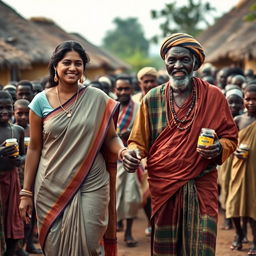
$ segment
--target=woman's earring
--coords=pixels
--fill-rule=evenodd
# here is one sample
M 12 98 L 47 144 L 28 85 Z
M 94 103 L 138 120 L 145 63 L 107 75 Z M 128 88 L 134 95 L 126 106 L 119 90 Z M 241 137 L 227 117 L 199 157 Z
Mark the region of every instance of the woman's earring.
M 85 76 L 83 74 L 79 80 L 80 83 L 83 84 L 85 80 Z
M 54 81 L 56 84 L 58 82 L 58 78 L 57 73 L 55 68 Z

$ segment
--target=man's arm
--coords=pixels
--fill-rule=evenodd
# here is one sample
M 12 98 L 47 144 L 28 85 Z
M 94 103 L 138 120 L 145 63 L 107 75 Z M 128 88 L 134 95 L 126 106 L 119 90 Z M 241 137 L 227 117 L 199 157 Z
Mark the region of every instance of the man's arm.
M 147 107 L 144 101 L 142 101 L 134 122 L 132 130 L 128 140 L 128 148 L 131 149 L 138 149 L 140 153 L 141 158 L 143 158 L 147 157 L 149 149 L 149 143 L 150 131 L 148 113 Z

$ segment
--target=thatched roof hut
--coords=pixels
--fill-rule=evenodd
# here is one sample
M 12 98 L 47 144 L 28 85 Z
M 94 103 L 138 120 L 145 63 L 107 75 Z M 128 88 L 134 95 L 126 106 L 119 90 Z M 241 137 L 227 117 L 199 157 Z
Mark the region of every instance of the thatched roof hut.
M 90 79 L 108 73 L 113 72 L 118 68 L 123 68 L 128 69 L 129 67 L 113 58 L 107 57 L 107 54 L 102 54 L 103 50 L 95 46 L 79 36 L 72 35 L 63 30 L 52 21 L 45 18 L 35 18 L 31 20 L 27 20 L 17 13 L 16 11 L 0 0 L 0 22 L 1 26 L 0 33 L 0 40 L 13 47 L 25 53 L 31 61 L 32 70 L 19 71 L 18 78 L 32 80 L 45 76 L 47 73 L 47 66 L 51 55 L 56 46 L 61 42 L 67 40 L 73 40 L 79 38 L 86 51 L 88 47 L 88 53 L 91 59 L 91 63 L 88 66 L 88 76 Z
M 71 33 L 72 38 L 75 38 L 73 39 L 81 42 L 81 43 L 85 45 L 85 49 L 92 53 L 92 54 L 96 56 L 100 56 L 104 61 L 107 66 L 111 65 L 110 69 L 119 70 L 125 71 L 131 69 L 131 66 L 107 51 L 107 50 L 100 48 L 97 47 L 97 48 L 91 43 L 79 34 L 77 33 Z
M 221 17 L 214 25 L 210 27 L 201 34 L 198 39 L 202 44 L 205 50 L 206 54 L 206 61 L 211 63 L 219 67 L 227 66 L 233 64 L 238 65 L 244 68 L 252 68 L 256 69 L 256 22 L 245 22 L 244 17 L 249 13 L 249 9 L 254 3 L 255 5 L 255 0 L 240 0 L 236 6 L 232 10 Z
M 55 46 L 59 43 L 66 40 L 75 40 L 81 43 L 87 52 L 91 60 L 89 66 L 96 67 L 103 67 L 108 72 L 112 72 L 118 69 L 122 69 L 126 70 L 130 68 L 129 66 L 120 60 L 113 56 L 108 53 L 102 49 L 94 45 L 87 40 L 78 33 L 68 33 L 61 28 L 52 20 L 41 17 L 35 17 L 30 20 L 39 27 L 44 30 L 47 37 L 47 41 L 54 44 Z
M 31 61 L 29 57 L 22 51 L 15 48 L 1 40 L 0 41 L 0 68 L 1 70 L 13 68 L 24 69 L 29 68 L 30 66 Z
M 14 10 L 0 0 L 0 18 L 1 24 L 0 35 L 0 39 L 4 41 L 14 47 L 24 52 L 28 55 L 31 60 L 32 64 L 39 63 L 48 63 L 49 59 L 49 55 L 52 51 L 52 47 L 47 44 L 44 38 L 44 32 L 39 29 L 36 25 L 24 18 L 20 15 Z

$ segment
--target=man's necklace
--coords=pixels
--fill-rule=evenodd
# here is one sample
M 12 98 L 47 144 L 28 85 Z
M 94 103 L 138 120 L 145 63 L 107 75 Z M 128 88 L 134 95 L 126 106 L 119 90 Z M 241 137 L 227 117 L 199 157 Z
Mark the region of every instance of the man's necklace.
M 174 107 L 175 101 L 172 90 L 168 85 L 168 92 L 170 92 L 170 96 L 166 98 L 169 99 L 167 98 L 171 99 L 167 101 L 167 107 L 168 109 L 166 114 L 167 118 L 167 122 L 170 128 L 170 122 L 168 112 L 169 114 L 169 110 L 170 110 L 174 125 L 180 130 L 182 131 L 187 129 L 191 126 L 194 121 L 196 114 L 195 115 L 196 109 L 194 112 L 193 116 L 190 121 L 189 118 L 189 117 L 192 111 L 196 106 L 197 100 L 197 90 L 195 84 L 193 87 L 192 93 L 192 97 L 189 108 L 186 114 L 185 115 L 184 119 L 179 119 Z
M 70 118 L 71 118 L 71 117 L 73 113 L 73 111 L 71 110 L 75 109 L 78 97 L 79 89 L 79 85 L 77 88 L 76 98 L 74 103 L 72 107 L 73 108 L 68 109 L 68 110 L 64 108 L 64 107 L 61 103 L 58 90 L 57 86 L 56 85 L 56 90 L 57 96 L 59 103 L 59 104 L 62 109 L 66 114 L 67 117 Z

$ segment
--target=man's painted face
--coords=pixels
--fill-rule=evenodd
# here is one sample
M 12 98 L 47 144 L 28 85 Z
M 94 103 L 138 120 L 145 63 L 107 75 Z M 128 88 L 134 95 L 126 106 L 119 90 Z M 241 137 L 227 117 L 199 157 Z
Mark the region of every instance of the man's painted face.
M 193 71 L 195 66 L 195 60 L 191 52 L 187 49 L 186 48 L 177 46 L 178 47 L 174 47 L 170 48 L 165 57 L 165 62 L 166 68 L 170 78 L 171 86 L 175 89 L 180 89 L 182 90 L 187 88 L 190 83 L 191 79 L 193 75 Z

